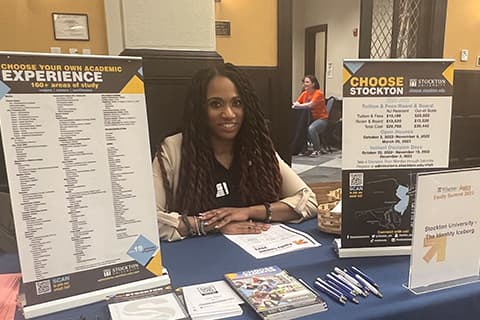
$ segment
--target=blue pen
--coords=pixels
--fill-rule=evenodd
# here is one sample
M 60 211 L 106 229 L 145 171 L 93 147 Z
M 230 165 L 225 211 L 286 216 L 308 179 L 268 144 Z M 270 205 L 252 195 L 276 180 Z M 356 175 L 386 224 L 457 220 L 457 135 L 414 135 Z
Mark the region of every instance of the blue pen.
M 341 297 L 344 296 L 343 292 L 339 290 L 331 285 L 326 281 L 318 277 L 317 276 L 316 281 L 317 281 L 321 283 L 323 285 L 328 288 L 339 296 Z
M 344 305 L 346 302 L 344 298 L 344 297 L 339 296 L 329 289 L 321 284 L 320 282 L 316 281 L 314 283 L 314 287 L 322 292 L 323 292 L 339 303 Z
M 349 281 L 342 276 L 336 273 L 332 272 L 331 271 L 330 275 L 335 278 L 346 286 L 350 288 L 351 290 L 357 294 L 363 295 L 366 296 L 365 292 L 358 287 L 349 282 Z
M 346 268 L 342 270 L 352 277 L 356 278 L 355 277 L 356 274 L 358 274 L 349 268 Z
M 318 291 L 316 291 L 308 285 L 305 281 L 300 278 L 298 278 L 299 282 L 300 282 L 308 289 L 317 296 L 319 296 L 317 292 Z
M 354 274 L 353 276 L 347 273 L 347 271 L 343 270 L 338 267 L 335 267 L 334 270 L 335 272 L 343 277 L 351 283 L 360 288 L 361 289 L 363 289 L 364 286 L 356 279 Z
M 331 275 L 335 277 L 340 281 L 344 283 L 344 284 L 348 286 L 352 289 L 357 293 L 364 296 L 365 298 L 368 294 L 368 291 L 365 291 L 355 285 L 342 276 L 342 275 L 334 273 L 330 273 L 333 274 Z
M 359 304 L 359 302 L 355 297 L 353 294 L 341 287 L 331 279 L 326 279 L 327 283 L 331 285 L 332 287 L 337 289 L 339 291 L 349 300 L 357 304 Z
M 378 297 L 381 298 L 383 298 L 383 296 L 381 292 L 374 286 L 368 282 L 368 281 L 364 279 L 359 275 L 357 273 L 356 277 L 359 281 L 364 283 L 367 288 L 374 294 Z
M 358 282 L 358 283 L 354 284 L 356 285 L 363 290 L 370 291 L 368 287 L 362 282 L 357 279 L 356 276 L 358 274 L 348 268 L 346 268 L 341 271 L 343 271 L 350 277 L 354 279 L 354 280 Z M 349 280 L 348 278 L 347 280 Z M 351 280 L 350 282 L 352 282 Z
M 327 277 L 327 281 L 329 280 L 333 282 L 338 286 L 342 288 L 343 290 L 348 292 L 352 295 L 356 296 L 357 294 L 357 292 L 356 292 L 346 285 L 341 281 L 335 277 L 331 274 L 327 274 L 326 277 Z
M 376 287 L 379 288 L 379 285 L 371 278 L 355 266 L 351 266 L 350 269 L 357 274 L 361 276 L 361 277 L 369 282 Z

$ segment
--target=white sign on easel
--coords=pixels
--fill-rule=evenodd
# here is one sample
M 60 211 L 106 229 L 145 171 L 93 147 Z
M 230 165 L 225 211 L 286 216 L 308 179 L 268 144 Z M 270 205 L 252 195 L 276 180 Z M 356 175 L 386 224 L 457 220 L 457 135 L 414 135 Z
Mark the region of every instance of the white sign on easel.
M 408 288 L 416 294 L 442 289 L 479 280 L 480 254 L 478 248 L 480 241 L 480 217 L 479 213 L 480 203 L 480 168 L 453 170 L 418 174 L 417 180 L 416 203 Z
M 412 227 L 416 173 L 447 168 L 449 163 L 450 127 L 452 106 L 454 59 L 344 59 L 342 160 L 342 216 L 341 239 L 335 242 L 339 257 L 401 255 L 408 255 L 411 249 Z
M 93 302 L 120 291 L 137 290 L 169 283 L 168 276 L 162 274 L 159 238 L 157 229 L 144 91 L 142 62 L 140 58 L 123 57 L 58 55 L 1 52 L 0 57 L 0 108 L 1 130 L 26 303 L 24 310 L 26 319 Z

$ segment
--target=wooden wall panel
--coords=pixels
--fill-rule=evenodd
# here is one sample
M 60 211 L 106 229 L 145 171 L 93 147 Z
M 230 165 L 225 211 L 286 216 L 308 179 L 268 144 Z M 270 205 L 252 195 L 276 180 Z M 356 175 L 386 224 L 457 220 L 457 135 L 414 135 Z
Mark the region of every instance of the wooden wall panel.
M 451 139 L 450 144 L 450 167 L 456 168 L 480 166 L 480 75 L 480 71 L 460 70 L 456 70 L 454 74 L 454 88 L 452 110 Z

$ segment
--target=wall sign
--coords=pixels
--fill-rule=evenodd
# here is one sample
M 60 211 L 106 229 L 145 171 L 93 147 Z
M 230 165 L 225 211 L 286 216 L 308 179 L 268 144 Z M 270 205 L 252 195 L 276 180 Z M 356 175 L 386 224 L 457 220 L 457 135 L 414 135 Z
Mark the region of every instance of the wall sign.
M 72 14 L 56 13 L 52 13 L 55 40 L 78 40 L 89 41 L 89 33 L 88 18 L 87 14 Z
M 216 35 L 219 36 L 230 36 L 231 34 L 231 23 L 230 21 L 222 20 L 217 20 L 216 22 L 215 20 L 215 25 Z

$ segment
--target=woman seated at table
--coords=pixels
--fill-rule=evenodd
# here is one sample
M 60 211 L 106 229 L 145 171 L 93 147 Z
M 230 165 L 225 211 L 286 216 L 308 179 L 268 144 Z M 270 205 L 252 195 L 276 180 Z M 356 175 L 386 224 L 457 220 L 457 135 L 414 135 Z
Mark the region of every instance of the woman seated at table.
M 259 233 L 268 229 L 272 221 L 299 222 L 317 215 L 317 205 L 315 195 L 312 191 L 276 153 L 257 97 L 250 82 L 238 68 L 228 63 L 220 66 L 201 70 L 193 77 L 191 87 L 187 96 L 184 114 L 184 126 L 180 133 L 165 138 L 158 151 L 153 163 L 153 169 L 157 214 L 161 239 L 172 240 L 219 231 L 225 234 L 250 234 Z

